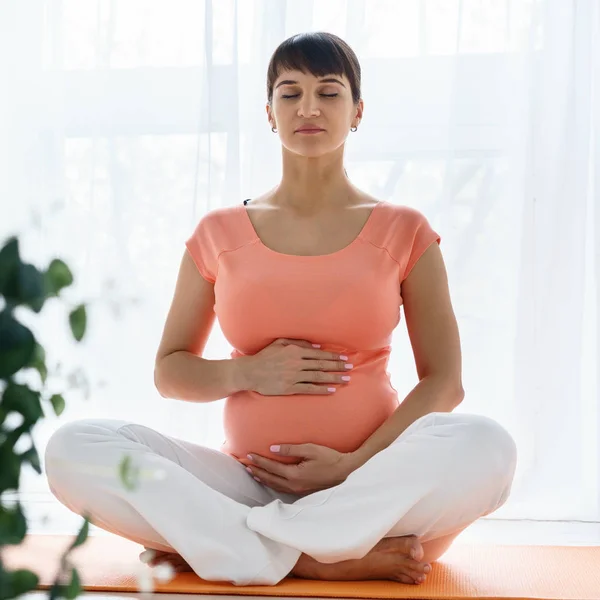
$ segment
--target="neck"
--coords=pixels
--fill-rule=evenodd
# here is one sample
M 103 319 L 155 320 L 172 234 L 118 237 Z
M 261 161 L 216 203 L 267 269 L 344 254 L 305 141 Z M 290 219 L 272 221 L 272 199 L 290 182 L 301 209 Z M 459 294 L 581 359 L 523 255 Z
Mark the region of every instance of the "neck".
M 284 154 L 282 181 L 273 189 L 272 202 L 279 206 L 303 213 L 316 213 L 345 206 L 352 203 L 357 190 L 346 176 L 341 155 L 325 164 L 324 157 L 312 158 L 294 157 Z

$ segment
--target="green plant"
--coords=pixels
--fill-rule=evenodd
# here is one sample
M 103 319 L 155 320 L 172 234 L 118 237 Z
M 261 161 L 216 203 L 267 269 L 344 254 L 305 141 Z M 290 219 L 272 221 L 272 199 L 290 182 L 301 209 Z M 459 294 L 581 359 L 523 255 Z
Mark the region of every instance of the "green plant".
M 49 401 L 57 417 L 64 411 L 65 401 L 61 394 L 48 394 L 44 388 L 48 374 L 45 351 L 29 328 L 19 322 L 15 315 L 15 309 L 20 305 L 40 314 L 46 300 L 58 296 L 62 289 L 73 284 L 73 276 L 67 265 L 60 259 L 53 259 L 45 272 L 21 261 L 18 238 L 10 237 L 0 252 L 0 296 L 5 301 L 0 316 L 0 477 L 0 600 L 9 600 L 36 589 L 40 579 L 37 574 L 27 569 L 5 570 L 1 557 L 2 546 L 22 544 L 27 532 L 27 521 L 19 501 L 11 508 L 5 505 L 1 495 L 7 490 L 18 490 L 22 465 L 29 464 L 38 474 L 42 473 L 39 457 L 31 432 L 36 423 L 45 416 L 41 401 Z M 76 598 L 82 591 L 80 577 L 68 557 L 73 549 L 83 544 L 88 537 L 90 518 L 84 514 L 84 521 L 74 540 L 62 555 L 57 575 L 50 589 L 49 598 Z M 70 311 L 68 319 L 71 332 L 77 343 L 83 339 L 86 329 L 86 304 L 80 304 Z M 24 369 L 35 369 L 39 374 L 43 389 L 38 390 L 17 382 L 14 377 Z M 119 478 L 130 489 L 134 488 L 130 476 L 130 458 L 126 455 L 119 466 Z M 14 448 L 23 435 L 30 435 L 31 447 L 18 455 Z M 7 416 L 13 412 L 22 417 L 22 423 L 14 429 L 7 429 Z

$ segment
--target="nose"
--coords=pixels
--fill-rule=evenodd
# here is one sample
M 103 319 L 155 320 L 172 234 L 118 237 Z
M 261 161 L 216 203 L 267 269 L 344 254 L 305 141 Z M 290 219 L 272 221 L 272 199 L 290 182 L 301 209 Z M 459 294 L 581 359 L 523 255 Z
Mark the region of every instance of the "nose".
M 318 99 L 316 99 L 307 95 L 301 101 L 299 105 L 298 114 L 299 117 L 315 116 L 319 115 L 320 110 L 318 106 Z

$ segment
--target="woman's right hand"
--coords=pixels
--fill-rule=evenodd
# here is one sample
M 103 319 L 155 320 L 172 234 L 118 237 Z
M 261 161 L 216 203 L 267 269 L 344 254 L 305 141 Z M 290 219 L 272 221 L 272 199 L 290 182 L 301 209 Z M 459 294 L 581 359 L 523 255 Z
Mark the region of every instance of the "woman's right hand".
M 254 355 L 249 356 L 245 366 L 247 379 L 250 389 L 264 395 L 321 394 L 328 395 L 332 393 L 328 388 L 336 389 L 332 384 L 348 384 L 341 376 L 348 376 L 349 369 L 345 368 L 347 361 L 340 358 L 341 354 L 315 349 L 309 341 L 283 338 L 279 338 Z

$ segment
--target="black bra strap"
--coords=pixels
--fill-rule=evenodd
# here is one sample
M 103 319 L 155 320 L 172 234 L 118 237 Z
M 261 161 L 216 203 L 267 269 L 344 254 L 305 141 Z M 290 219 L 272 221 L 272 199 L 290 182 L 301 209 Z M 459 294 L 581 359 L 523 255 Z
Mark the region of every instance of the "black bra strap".
M 244 205 L 246 205 L 246 203 L 250 201 L 250 199 L 247 199 L 243 201 Z

